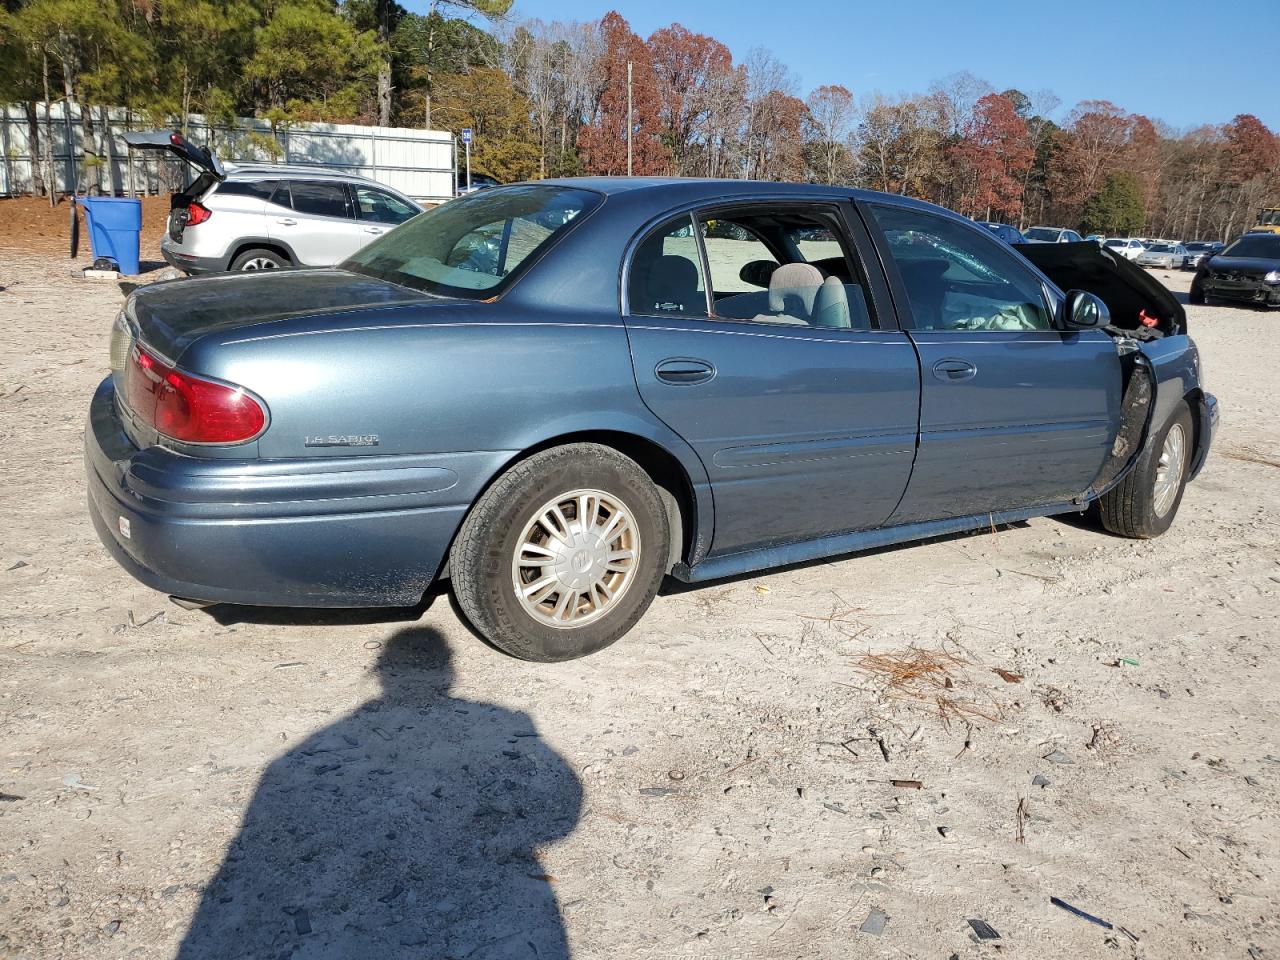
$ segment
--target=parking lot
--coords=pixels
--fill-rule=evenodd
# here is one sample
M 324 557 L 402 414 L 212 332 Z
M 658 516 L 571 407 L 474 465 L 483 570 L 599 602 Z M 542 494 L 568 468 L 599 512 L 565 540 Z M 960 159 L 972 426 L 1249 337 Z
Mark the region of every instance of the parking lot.
M 109 326 L 123 299 L 119 284 L 74 278 L 64 258 L 0 250 L 0 754 L 0 958 L 175 957 L 191 923 L 215 935 L 247 900 L 280 899 L 278 919 L 235 956 L 346 958 L 349 943 L 379 941 L 385 957 L 766 958 L 903 957 L 1280 957 L 1280 535 L 1280 314 L 1218 305 L 1186 308 L 1224 417 L 1213 455 L 1166 537 L 1143 543 L 1115 538 L 1086 519 L 1047 519 L 691 588 L 670 584 L 635 631 L 614 647 L 582 661 L 543 666 L 510 660 L 473 637 L 443 594 L 408 612 L 185 611 L 127 577 L 100 547 L 86 514 L 80 447 L 88 397 L 106 370 Z M 1051 896 L 1107 922 L 1108 928 L 1051 903 Z M 1190 275 L 1156 273 L 1185 294 Z M 979 939 L 980 919 L 1000 937 Z

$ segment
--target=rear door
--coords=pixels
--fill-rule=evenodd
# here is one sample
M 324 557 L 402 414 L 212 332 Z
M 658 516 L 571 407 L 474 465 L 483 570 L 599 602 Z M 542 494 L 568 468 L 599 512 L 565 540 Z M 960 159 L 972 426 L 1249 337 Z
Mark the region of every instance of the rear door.
M 716 505 L 712 555 L 879 526 L 891 515 L 906 486 L 915 447 L 919 376 L 914 350 L 904 333 L 878 323 L 876 305 L 888 299 L 882 276 L 876 276 L 878 298 L 850 241 L 839 204 L 777 204 L 722 207 L 700 216 L 677 215 L 652 229 L 634 248 L 626 274 L 627 325 L 637 383 L 645 404 L 695 448 L 709 475 Z M 818 291 L 805 277 L 819 277 Z
M 891 522 L 898 523 L 963 516 L 1068 501 L 1083 494 L 1101 469 L 1120 425 L 1122 367 L 1110 336 L 1099 330 L 1067 330 L 1056 327 L 1057 296 L 1018 254 L 960 220 L 905 205 L 869 203 L 862 206 L 888 272 L 899 317 L 919 353 L 922 382 L 919 449 L 909 488 Z
M 293 178 L 280 181 L 268 207 L 267 227 L 270 238 L 288 245 L 300 264 L 310 266 L 331 265 L 342 261 L 362 247 L 372 236 L 366 233 L 352 215 L 352 202 L 344 182 L 330 179 L 320 180 Z

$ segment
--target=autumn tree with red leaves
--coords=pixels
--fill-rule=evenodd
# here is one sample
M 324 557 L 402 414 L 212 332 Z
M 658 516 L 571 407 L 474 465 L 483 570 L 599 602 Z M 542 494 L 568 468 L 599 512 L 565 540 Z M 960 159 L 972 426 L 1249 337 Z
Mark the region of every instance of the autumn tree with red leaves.
M 722 43 L 706 35 L 693 33 L 678 23 L 654 32 L 648 41 L 657 87 L 659 114 L 665 128 L 663 137 L 671 157 L 671 172 L 680 175 L 691 175 L 706 168 L 706 148 L 716 133 L 710 127 L 727 80 L 733 72 L 732 55 Z
M 654 175 L 664 173 L 670 156 L 663 143 L 657 85 L 651 53 L 644 41 L 633 32 L 626 20 L 612 10 L 600 21 L 606 47 L 602 58 L 605 85 L 593 122 L 585 126 L 579 134 L 578 145 L 585 171 L 602 175 L 623 175 L 627 173 L 627 133 L 629 125 L 632 133 L 632 172 L 636 175 Z M 628 118 L 628 62 L 632 67 L 632 112 Z
M 978 99 L 962 131 L 961 139 L 952 145 L 950 152 L 961 178 L 959 212 L 989 220 L 995 214 L 1009 219 L 1018 218 L 1022 209 L 1023 177 L 1034 160 L 1034 151 L 1025 120 L 1019 115 L 1010 99 L 1000 94 L 988 94 Z

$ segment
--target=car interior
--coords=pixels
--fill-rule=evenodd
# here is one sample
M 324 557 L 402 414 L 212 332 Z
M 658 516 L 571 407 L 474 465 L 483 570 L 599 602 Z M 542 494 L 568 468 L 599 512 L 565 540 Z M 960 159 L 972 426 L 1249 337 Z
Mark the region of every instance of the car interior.
M 832 329 L 870 329 L 872 325 L 864 287 L 841 240 L 834 220 L 821 213 L 744 209 L 704 216 L 696 222 L 710 276 L 714 318 L 764 323 Z M 681 219 L 656 230 L 640 245 L 632 261 L 629 297 L 632 313 L 707 317 L 703 262 L 689 219 Z
M 1014 331 L 1049 330 L 1054 326 L 1043 292 L 1031 275 L 1016 267 L 1012 250 L 1007 252 L 982 234 L 942 217 L 894 208 L 875 206 L 874 211 L 887 240 L 896 266 L 906 289 L 915 330 L 955 330 Z

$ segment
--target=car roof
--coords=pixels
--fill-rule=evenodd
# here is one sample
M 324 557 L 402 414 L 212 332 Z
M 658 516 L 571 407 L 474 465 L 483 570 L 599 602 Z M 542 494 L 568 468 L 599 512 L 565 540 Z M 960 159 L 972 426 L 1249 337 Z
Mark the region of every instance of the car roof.
M 810 199 L 815 200 L 841 198 L 919 209 L 972 224 L 970 219 L 939 205 L 902 195 L 834 185 L 738 179 L 721 179 L 678 177 L 620 177 L 601 177 L 560 178 L 511 184 L 504 186 L 547 185 L 592 190 L 610 196 L 626 197 L 649 205 L 657 212 L 683 205 L 709 205 L 719 201 L 736 203 L 749 202 L 755 197 Z
M 360 175 L 319 166 L 257 163 L 227 164 L 227 180 L 278 179 L 284 177 L 294 178 L 331 179 L 363 183 L 394 190 L 376 180 Z

